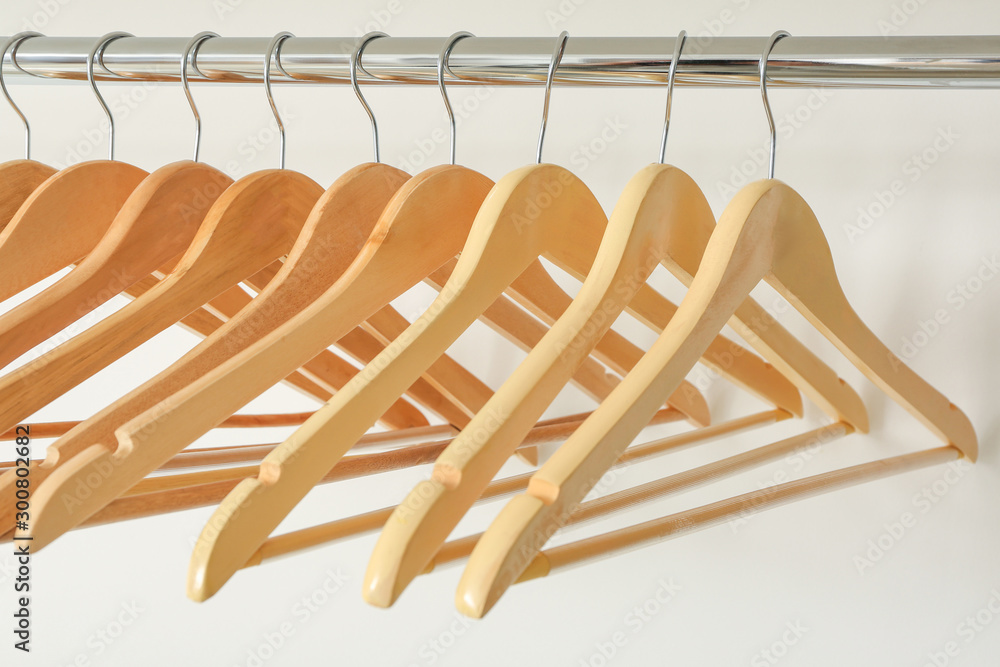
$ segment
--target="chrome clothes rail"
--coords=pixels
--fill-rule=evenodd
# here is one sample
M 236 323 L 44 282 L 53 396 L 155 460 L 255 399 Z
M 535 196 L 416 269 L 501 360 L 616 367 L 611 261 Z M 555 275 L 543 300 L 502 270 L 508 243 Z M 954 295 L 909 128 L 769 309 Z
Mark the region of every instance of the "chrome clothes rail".
M 926 88 L 1000 88 L 1000 35 L 979 36 L 789 37 L 778 41 L 768 61 L 769 86 L 905 87 Z M 554 80 L 560 85 L 664 85 L 674 46 L 675 37 L 571 37 Z M 459 41 L 450 56 L 449 67 L 459 79 L 454 84 L 543 85 L 556 37 L 472 37 Z M 759 57 L 768 37 L 714 37 L 690 35 L 677 65 L 676 85 L 727 86 L 757 86 Z M 436 84 L 437 59 L 446 37 L 388 37 L 371 41 L 364 50 L 360 80 L 365 83 L 404 84 Z M 136 37 L 118 39 L 107 45 L 103 62 L 112 75 L 97 68 L 99 80 L 178 81 L 181 54 L 190 37 Z M 280 61 L 291 80 L 274 71 L 273 83 L 350 83 L 350 54 L 358 42 L 358 38 L 294 37 L 281 44 Z M 96 37 L 38 37 L 25 40 L 17 49 L 16 60 L 21 72 L 8 64 L 4 71 L 11 82 L 49 78 L 84 81 L 87 55 L 97 41 Z M 191 81 L 260 82 L 269 37 L 248 38 L 219 37 L 202 42 L 196 54 L 197 69 L 188 66 Z

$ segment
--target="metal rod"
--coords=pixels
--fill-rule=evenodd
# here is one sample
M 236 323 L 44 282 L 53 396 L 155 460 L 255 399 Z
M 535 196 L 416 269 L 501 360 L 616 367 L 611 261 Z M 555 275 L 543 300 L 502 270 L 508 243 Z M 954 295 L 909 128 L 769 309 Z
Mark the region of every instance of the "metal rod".
M 795 36 L 780 40 L 769 58 L 769 86 L 1000 88 L 1000 35 L 978 36 L 811 37 Z M 559 85 L 664 85 L 676 37 L 575 37 L 570 40 L 554 81 Z M 544 85 L 551 56 L 552 37 L 470 37 L 455 45 L 448 64 L 458 78 L 452 84 Z M 676 85 L 729 86 L 758 86 L 758 60 L 768 37 L 716 37 L 690 35 L 677 68 Z M 446 37 L 391 37 L 375 41 L 366 47 L 361 82 L 436 85 L 438 59 Z M 118 39 L 108 46 L 102 61 L 112 74 L 100 73 L 101 80 L 178 81 L 180 56 L 191 37 L 138 37 Z M 303 37 L 289 39 L 282 47 L 282 66 L 291 78 L 275 82 L 350 84 L 350 55 L 358 43 L 356 39 Z M 17 51 L 17 69 L 11 67 L 8 81 L 23 81 L 38 77 L 85 80 L 87 55 L 96 37 L 40 37 L 25 41 Z M 206 41 L 198 51 L 192 81 L 261 83 L 268 38 L 222 38 Z

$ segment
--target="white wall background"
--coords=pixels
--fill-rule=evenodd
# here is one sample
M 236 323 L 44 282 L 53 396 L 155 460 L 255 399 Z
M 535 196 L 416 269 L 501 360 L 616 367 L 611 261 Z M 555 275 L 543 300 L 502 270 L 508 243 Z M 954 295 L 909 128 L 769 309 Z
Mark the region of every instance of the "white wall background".
M 982 461 L 954 476 L 940 466 L 815 499 L 514 588 L 485 621 L 465 621 L 452 607 L 457 568 L 422 578 L 388 612 L 366 606 L 358 592 L 374 537 L 361 538 L 240 574 L 214 599 L 198 606 L 183 596 L 189 550 L 211 509 L 74 532 L 34 558 L 34 652 L 28 659 L 3 642 L 0 664 L 29 665 L 510 665 L 996 665 L 1000 660 L 1000 508 L 997 396 L 1000 222 L 998 92 L 989 91 L 772 91 L 776 115 L 799 115 L 780 139 L 776 174 L 804 194 L 825 225 L 846 293 L 861 315 L 889 346 L 968 413 L 982 440 Z M 363 0 L 346 4 L 311 0 L 177 0 L 166 5 L 107 0 L 4 0 L 0 35 L 31 28 L 52 35 L 96 36 L 115 29 L 148 36 L 180 36 L 211 29 L 227 36 L 268 36 L 285 29 L 300 35 L 355 35 L 377 28 L 394 35 L 445 36 L 463 28 L 479 35 L 549 35 L 613 35 L 767 35 L 780 27 L 798 35 L 871 35 L 890 25 L 897 35 L 997 33 L 1000 5 L 987 1 L 847 0 L 835 3 L 753 0 L 682 2 L 568 0 L 446 3 L 440 0 Z M 629 177 L 657 155 L 663 91 L 555 89 L 544 159 L 575 169 L 609 209 Z M 761 301 L 859 390 L 872 414 L 873 433 L 840 441 L 808 460 L 790 460 L 557 537 L 562 542 L 755 488 L 783 474 L 795 477 L 937 444 L 928 432 L 880 393 L 770 292 L 760 289 Z M 692 174 L 720 213 L 735 173 L 746 163 L 750 179 L 764 177 L 765 168 L 747 161 L 766 144 L 766 126 L 757 91 L 678 89 L 667 159 Z M 346 169 L 371 157 L 367 119 L 348 88 L 278 89 L 289 132 L 288 164 L 327 186 Z M 459 131 L 459 160 L 494 178 L 532 160 L 542 93 L 539 89 L 463 90 L 452 90 L 454 103 L 471 108 Z M 202 159 L 240 175 L 276 165 L 277 146 L 261 89 L 199 85 L 196 94 L 205 120 Z M 119 158 L 150 169 L 190 155 L 190 121 L 178 86 L 104 86 L 108 98 L 121 100 Z M 13 87 L 35 128 L 35 158 L 64 165 L 75 151 L 102 157 L 105 148 L 88 140 L 103 119 L 86 86 L 54 84 Z M 180 329 L 166 332 L 42 411 L 36 420 L 83 419 L 178 358 L 196 339 Z M 368 90 L 381 125 L 385 158 L 397 165 L 445 123 L 436 89 Z M 426 468 L 345 483 L 313 492 L 284 528 L 303 526 L 398 502 Z M 810 408 L 806 423 L 785 424 L 629 469 L 620 485 L 631 485 L 821 424 L 819 411 Z M 497 388 L 523 355 L 484 327 L 477 327 L 454 345 L 453 355 Z M 762 407 L 718 380 L 705 393 L 718 420 Z M 288 389 L 275 388 L 246 408 L 258 412 L 308 409 L 312 403 Z M 21 137 L 13 115 L 0 103 L 0 157 L 19 157 Z M 12 559 L 6 546 L 0 555 L 0 617 L 13 612 Z M 288 431 L 209 434 L 202 443 L 276 441 Z M 596 160 L 581 160 L 580 150 L 610 125 L 621 129 Z M 548 413 L 561 414 L 593 407 L 580 393 L 568 388 Z M 495 502 L 475 511 L 460 531 L 482 529 L 501 505 Z M 430 300 L 429 290 L 416 290 L 397 302 L 412 317 Z M 879 210 L 879 195 L 901 180 L 904 193 Z M 849 235 L 861 208 L 876 212 L 860 235 Z M 928 337 L 921 327 L 941 309 L 948 321 Z M 654 284 L 676 298 L 682 295 L 666 274 L 656 273 Z M 646 346 L 654 337 L 624 321 L 621 330 Z M 908 511 L 917 523 L 893 537 L 888 529 Z M 422 167 L 447 160 L 447 146 L 437 144 Z M 601 652 L 618 632 L 625 642 L 608 659 Z M 663 581 L 678 589 L 667 603 L 656 602 Z M 333 575 L 345 582 L 333 594 L 323 592 Z M 275 642 L 282 626 L 292 634 Z

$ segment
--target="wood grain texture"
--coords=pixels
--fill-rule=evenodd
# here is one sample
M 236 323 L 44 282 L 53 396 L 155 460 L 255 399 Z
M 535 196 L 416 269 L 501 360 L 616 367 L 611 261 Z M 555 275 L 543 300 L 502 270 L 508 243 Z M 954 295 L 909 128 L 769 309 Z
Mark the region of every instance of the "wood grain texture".
M 431 480 L 418 483 L 384 527 L 371 558 L 363 586 L 365 600 L 379 606 L 390 606 L 413 578 L 426 568 L 450 533 L 483 492 L 522 437 L 610 327 L 666 253 L 668 238 L 705 208 L 704 197 L 691 179 L 679 169 L 657 165 L 646 169 L 630 181 L 608 221 L 587 186 L 565 170 L 550 164 L 520 169 L 500 182 L 491 200 L 517 207 L 535 201 L 556 182 L 561 188 L 544 213 L 554 216 L 547 229 L 542 225 L 548 220 L 541 216 L 531 221 L 529 229 L 542 238 L 536 239 L 513 223 L 510 235 L 499 223 L 472 263 L 468 281 L 460 286 L 462 295 L 481 288 L 475 266 L 489 267 L 482 281 L 512 279 L 499 273 L 501 262 L 524 256 L 529 260 L 515 267 L 518 275 L 537 255 L 540 247 L 553 261 L 562 262 L 586 277 L 577 296 L 480 413 L 438 458 Z
M 220 191 L 217 203 L 204 217 L 185 253 L 172 272 L 134 300 L 48 352 L 30 364 L 0 378 L 0 430 L 10 428 L 137 347 L 286 254 L 291 247 L 323 188 L 297 172 L 282 170 L 258 172 L 225 189 L 228 178 L 205 166 L 184 190 L 173 193 L 183 203 L 199 197 L 216 202 L 204 192 Z
M 148 174 L 137 167 L 120 162 L 92 161 L 76 164 L 52 175 L 32 191 L 0 234 L 0 302 L 64 268 L 78 262 L 85 257 L 100 243 L 128 198 Z
M 116 449 L 94 444 L 74 458 L 72 469 L 62 466 L 50 476 L 51 484 L 39 489 L 35 497 L 35 545 L 39 548 L 139 482 L 142 478 L 256 396 L 348 332 L 455 253 L 478 205 L 488 188 L 483 177 L 464 178 L 452 169 L 441 168 L 422 180 L 407 182 L 388 206 L 393 210 L 404 208 L 412 212 L 413 226 L 376 227 L 370 237 L 362 235 L 363 253 L 346 253 L 346 262 L 337 264 L 337 253 L 348 244 L 343 236 L 363 233 L 359 225 L 343 224 L 336 234 L 317 234 L 295 254 L 300 271 L 268 286 L 257 323 L 264 325 L 275 320 L 271 308 L 295 314 L 259 337 L 252 326 L 238 331 L 238 338 L 250 334 L 253 338 L 234 355 L 227 349 L 222 362 L 187 383 L 172 387 L 167 399 L 156 404 L 157 409 L 118 428 Z M 384 203 L 376 197 L 330 197 L 327 202 L 337 220 L 377 219 Z M 105 461 L 113 460 L 113 474 L 79 507 L 68 508 L 57 500 L 64 490 L 75 488 L 77 479 L 97 469 L 108 470 Z M 317 271 L 344 273 L 317 297 L 307 293 L 310 283 L 318 280 Z M 442 218 L 437 208 L 441 195 L 451 195 L 456 202 L 467 202 Z M 370 188 L 386 188 L 385 172 L 371 170 Z M 385 245 L 385 238 L 397 239 Z
M 188 246 L 212 202 L 232 181 L 224 174 L 204 164 L 185 162 L 164 167 L 135 184 L 142 171 L 125 166 L 102 172 L 102 180 L 87 179 L 74 187 L 60 188 L 62 196 L 58 201 L 46 197 L 44 203 L 52 206 L 47 213 L 66 226 L 72 226 L 77 217 L 97 216 L 106 220 L 109 214 L 115 218 L 97 245 L 65 276 L 32 298 L 0 316 L 0 366 L 5 366 L 165 264 Z M 94 190 L 106 188 L 119 196 L 93 195 L 96 205 L 91 209 L 79 194 L 83 186 Z M 21 210 L 25 214 L 58 179 L 60 186 L 65 181 L 57 175 L 38 189 Z M 130 191 L 122 207 L 118 201 Z M 5 430 L 15 424 L 9 423 L 0 427 Z M 73 212 L 67 221 L 68 210 Z

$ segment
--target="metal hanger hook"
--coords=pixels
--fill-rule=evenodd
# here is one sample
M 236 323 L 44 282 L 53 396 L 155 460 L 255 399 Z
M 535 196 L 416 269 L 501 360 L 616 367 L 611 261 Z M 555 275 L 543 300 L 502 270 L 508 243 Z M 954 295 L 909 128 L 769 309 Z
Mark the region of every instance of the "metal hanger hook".
M 6 57 L 8 50 L 11 54 L 11 61 L 14 66 L 19 69 L 16 62 L 16 51 L 22 42 L 33 37 L 43 36 L 39 32 L 27 31 L 16 34 L 9 39 L 3 47 L 3 51 L 0 55 L 0 89 L 9 104 L 22 121 L 24 127 L 25 145 L 25 161 L 30 159 L 31 134 L 30 125 L 25 115 L 11 97 L 6 86 L 3 73 L 3 61 Z
M 359 100 L 370 118 L 373 134 L 374 160 L 376 163 L 380 162 L 379 137 L 377 124 L 375 116 L 370 106 L 364 97 L 360 89 L 357 76 L 359 67 L 361 69 L 361 60 L 365 47 L 373 40 L 384 37 L 388 37 L 387 33 L 375 31 L 366 34 L 361 39 L 351 55 L 350 64 L 351 84 Z
M 199 159 L 201 132 L 201 118 L 190 90 L 187 71 L 190 62 L 191 66 L 199 76 L 205 76 L 196 66 L 197 51 L 202 43 L 214 37 L 220 37 L 217 33 L 208 31 L 200 33 L 191 39 L 185 47 L 181 56 L 180 75 L 182 86 L 193 115 L 195 127 L 195 139 L 193 159 L 196 163 Z
M 121 38 L 134 37 L 131 33 L 117 31 L 109 33 L 100 38 L 88 55 L 87 62 L 87 79 L 100 105 L 104 111 L 109 122 L 109 160 L 114 160 L 115 138 L 115 124 L 112 112 L 100 92 L 96 84 L 94 72 L 95 66 L 95 61 L 100 63 L 102 69 L 111 73 L 104 64 L 103 59 L 105 50 L 111 42 Z
M 264 87 L 267 99 L 270 106 L 277 126 L 279 137 L 279 169 L 285 169 L 286 137 L 285 129 L 272 95 L 271 84 L 271 65 L 273 59 L 279 71 L 288 76 L 280 64 L 280 46 L 285 40 L 294 36 L 291 32 L 283 31 L 273 37 L 268 48 L 264 63 L 263 72 Z
M 456 142 L 457 128 L 455 116 L 445 86 L 445 71 L 454 78 L 458 78 L 451 70 L 448 65 L 448 60 L 455 45 L 462 39 L 475 36 L 467 31 L 460 31 L 451 35 L 447 40 L 439 56 L 437 70 L 439 87 L 449 120 L 450 130 L 450 164 L 454 165 L 456 161 Z
M 776 42 L 782 38 L 790 36 L 787 31 L 779 30 L 774 33 L 770 36 L 763 52 L 759 63 L 760 83 L 760 90 L 768 122 L 770 134 L 770 142 L 768 176 L 769 179 L 774 179 L 774 174 L 776 147 L 776 129 L 767 93 L 766 84 L 766 71 L 768 58 Z
M 686 31 L 681 30 L 675 40 L 675 44 L 668 72 L 666 104 L 665 117 L 662 133 L 659 154 L 659 164 L 665 164 L 665 152 L 668 133 L 671 116 L 672 103 L 676 72 L 682 50 L 686 40 L 687 35 Z
M 536 153 L 536 164 L 541 164 L 542 150 L 546 130 L 552 86 L 555 72 L 559 65 L 564 54 L 569 35 L 568 31 L 562 31 L 558 37 L 557 44 L 552 56 L 546 78 L 543 112 Z

